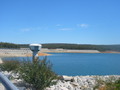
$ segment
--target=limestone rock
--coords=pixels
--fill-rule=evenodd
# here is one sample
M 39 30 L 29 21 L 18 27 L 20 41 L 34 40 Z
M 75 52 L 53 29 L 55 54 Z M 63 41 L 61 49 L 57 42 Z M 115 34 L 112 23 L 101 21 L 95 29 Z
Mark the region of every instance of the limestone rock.
M 72 81 L 73 79 L 73 77 L 69 76 L 67 76 L 63 75 L 62 78 L 63 76 L 63 80 L 68 81 Z

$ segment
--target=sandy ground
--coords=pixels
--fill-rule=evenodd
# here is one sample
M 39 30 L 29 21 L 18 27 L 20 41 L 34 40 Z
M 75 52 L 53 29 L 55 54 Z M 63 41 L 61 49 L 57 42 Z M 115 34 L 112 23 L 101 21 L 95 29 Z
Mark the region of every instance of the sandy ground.
M 75 50 L 61 49 L 50 49 L 42 48 L 40 52 L 37 54 L 40 56 L 47 56 L 51 54 L 46 54 L 50 52 L 59 53 L 120 53 L 120 52 L 111 51 L 101 52 L 97 51 L 99 50 Z M 0 49 L 0 57 L 28 57 L 32 56 L 32 51 L 28 48 L 24 48 L 26 49 Z
M 28 57 L 32 56 L 32 51 L 28 49 L 23 49 L 25 50 L 21 49 L 0 49 L 0 57 Z M 51 55 L 43 52 L 39 52 L 38 55 L 40 56 L 44 56 Z
M 61 53 L 59 52 L 64 53 L 101 53 L 97 50 L 77 50 L 65 49 L 45 49 L 45 48 L 40 51 L 45 52 L 53 52 L 58 53 L 56 52 Z

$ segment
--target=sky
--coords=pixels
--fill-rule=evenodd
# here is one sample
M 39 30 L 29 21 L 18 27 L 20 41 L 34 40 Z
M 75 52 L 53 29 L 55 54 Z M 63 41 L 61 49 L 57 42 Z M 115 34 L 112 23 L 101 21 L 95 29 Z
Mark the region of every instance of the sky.
M 20 44 L 39 43 L 64 43 L 85 44 L 120 44 L 120 0 L 0 0 L 0 42 L 8 42 Z

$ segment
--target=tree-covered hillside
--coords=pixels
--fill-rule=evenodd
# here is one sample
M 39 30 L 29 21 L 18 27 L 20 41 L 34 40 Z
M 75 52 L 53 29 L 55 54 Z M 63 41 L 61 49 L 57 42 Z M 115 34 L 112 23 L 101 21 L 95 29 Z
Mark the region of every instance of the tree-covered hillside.
M 92 50 L 107 51 L 120 51 L 120 45 L 97 45 L 83 44 L 71 44 L 57 43 L 53 43 L 51 44 L 42 44 L 42 48 L 55 49 L 59 48 L 68 49 L 84 50 Z M 0 48 L 29 48 L 29 44 L 20 44 L 6 43 L 1 42 L 0 44 Z
M 19 48 L 21 47 L 17 44 L 9 43 L 4 42 L 0 42 L 0 48 Z
M 93 50 L 106 51 L 120 51 L 120 45 L 97 45 L 83 44 L 42 44 L 42 47 L 45 48 L 54 49 L 59 48 L 68 49 L 72 49 L 85 50 Z

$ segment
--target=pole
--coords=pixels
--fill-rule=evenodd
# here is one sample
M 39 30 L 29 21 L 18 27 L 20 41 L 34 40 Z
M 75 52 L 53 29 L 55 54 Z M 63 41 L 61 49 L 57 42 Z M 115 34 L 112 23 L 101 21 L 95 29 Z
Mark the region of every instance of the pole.
M 34 62 L 38 61 L 39 57 L 38 56 L 38 51 L 33 51 L 33 62 Z
M 7 90 L 18 90 L 18 88 L 12 83 L 11 83 L 9 79 L 0 72 L 0 80 L 2 84 L 3 84 L 6 89 Z

